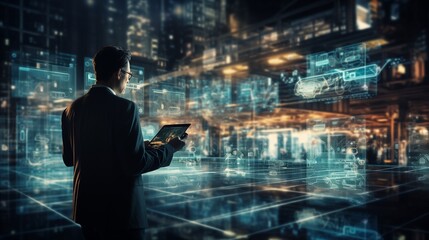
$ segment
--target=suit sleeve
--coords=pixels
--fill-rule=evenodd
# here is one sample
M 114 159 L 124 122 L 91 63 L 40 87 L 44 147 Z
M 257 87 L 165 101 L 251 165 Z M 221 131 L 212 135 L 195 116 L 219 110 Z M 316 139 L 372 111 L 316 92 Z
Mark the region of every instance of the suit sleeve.
M 62 139 L 63 143 L 62 154 L 64 164 L 69 167 L 73 166 L 73 156 L 71 142 L 70 137 L 71 139 L 70 126 L 69 127 L 70 122 L 67 116 L 67 109 L 63 111 L 62 118 Z
M 128 106 L 127 113 L 122 116 L 119 116 L 118 119 L 122 119 L 117 124 L 115 136 L 117 144 L 116 153 L 123 171 L 128 175 L 139 175 L 143 173 L 155 170 L 161 167 L 168 166 L 173 158 L 174 148 L 168 144 L 158 148 L 145 147 L 139 119 L 138 110 L 137 106 L 133 103 Z

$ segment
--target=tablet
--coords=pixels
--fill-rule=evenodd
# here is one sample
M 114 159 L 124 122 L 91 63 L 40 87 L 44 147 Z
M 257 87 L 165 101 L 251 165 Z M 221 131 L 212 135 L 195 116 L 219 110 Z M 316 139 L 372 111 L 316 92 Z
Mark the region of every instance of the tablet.
M 173 124 L 169 125 L 164 125 L 160 130 L 154 137 L 150 142 L 150 144 L 159 145 L 164 144 L 168 142 L 173 138 L 176 137 L 180 137 L 184 134 L 191 124 Z

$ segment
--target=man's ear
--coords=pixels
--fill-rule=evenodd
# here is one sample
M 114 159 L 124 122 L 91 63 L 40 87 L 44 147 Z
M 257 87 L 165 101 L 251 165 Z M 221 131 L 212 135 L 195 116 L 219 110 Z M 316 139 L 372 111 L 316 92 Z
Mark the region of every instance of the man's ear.
M 122 75 L 121 70 L 122 69 L 118 69 L 117 74 L 118 81 L 120 78 L 121 80 L 121 73 Z

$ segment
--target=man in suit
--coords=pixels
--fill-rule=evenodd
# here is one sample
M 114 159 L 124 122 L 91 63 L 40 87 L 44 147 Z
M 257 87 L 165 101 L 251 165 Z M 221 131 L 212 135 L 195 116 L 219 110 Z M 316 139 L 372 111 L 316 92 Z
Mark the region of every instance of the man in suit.
M 176 137 L 161 147 L 154 148 L 144 142 L 140 126 L 138 109 L 135 103 L 116 95 L 124 92 L 127 84 L 132 75 L 129 62 L 131 57 L 129 52 L 113 46 L 108 46 L 101 49 L 94 57 L 93 64 L 96 77 L 96 84 L 90 89 L 88 93 L 74 101 L 63 113 L 62 118 L 63 160 L 66 166 L 74 166 L 73 193 L 73 219 L 82 226 L 82 230 L 86 239 L 144 239 L 144 230 L 147 226 L 146 212 L 143 183 L 141 174 L 169 165 L 175 152 L 184 147 L 185 143 Z

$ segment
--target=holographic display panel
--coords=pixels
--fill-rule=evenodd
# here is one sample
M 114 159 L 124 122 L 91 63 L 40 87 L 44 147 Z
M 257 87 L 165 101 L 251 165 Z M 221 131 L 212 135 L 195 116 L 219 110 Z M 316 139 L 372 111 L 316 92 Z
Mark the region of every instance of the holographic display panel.
M 429 131 L 428 127 L 424 124 L 419 123 L 422 117 L 421 115 L 415 115 L 411 117 L 415 120 L 409 124 L 408 129 L 408 140 L 403 140 L 399 143 L 400 145 L 396 150 L 400 150 L 397 152 L 400 163 L 406 163 L 411 166 L 417 177 L 418 181 L 429 185 Z
M 50 55 L 42 51 L 33 55 L 29 54 L 25 55 L 19 54 L 15 52 L 11 54 L 13 63 L 12 68 L 12 96 L 18 98 L 29 98 L 47 101 L 51 101 L 57 99 L 70 99 L 74 98 L 75 90 L 75 76 L 76 72 L 75 63 L 75 57 L 71 55 L 60 54 L 56 55 Z
M 62 112 L 71 101 L 75 98 L 76 74 L 75 58 L 73 55 L 55 54 L 50 54 L 42 51 L 31 54 L 20 55 L 12 53 L 12 70 L 13 96 L 18 99 L 27 99 L 27 101 L 19 101 L 16 106 L 16 134 L 16 153 L 19 164 L 37 169 L 52 165 L 58 164 L 61 158 L 62 148 L 61 125 L 61 116 Z
M 261 76 L 253 75 L 239 83 L 239 88 L 237 96 L 237 104 L 239 104 L 238 111 L 270 112 L 272 112 L 277 105 L 279 101 L 278 90 L 278 84 L 273 82 L 271 78 Z
M 232 102 L 231 87 L 231 82 L 227 80 L 211 76 L 204 76 L 203 74 L 202 79 L 193 79 L 189 80 L 190 82 L 189 105 L 189 110 L 193 112 L 197 115 L 204 115 L 209 116 L 222 114 L 232 111 L 229 107 Z
M 17 155 L 20 159 L 20 164 L 28 165 L 32 167 L 45 167 L 51 164 L 58 164 L 58 161 L 61 160 L 62 149 L 61 120 L 61 113 L 56 113 L 42 112 L 38 109 L 30 106 L 20 105 L 17 108 L 17 115 L 16 119 L 17 129 L 17 133 L 16 137 L 17 141 Z
M 410 130 L 408 144 L 404 141 L 400 144 L 404 144 L 408 145 L 406 149 L 407 149 L 408 163 L 413 166 L 420 166 L 422 167 L 429 166 L 429 136 L 427 127 L 423 126 L 410 126 Z
M 35 68 L 19 66 L 17 70 L 19 75 L 14 80 L 15 90 L 13 91 L 14 97 L 32 97 L 36 98 L 43 97 L 48 97 L 53 99 L 70 98 L 74 92 L 74 89 L 69 85 L 70 79 L 70 75 L 68 72 L 54 71 L 44 70 Z
M 318 189 L 333 190 L 333 195 L 338 190 L 345 191 L 349 190 L 353 193 L 363 192 L 366 186 L 366 177 L 365 173 L 366 165 L 366 130 L 364 120 L 355 118 L 347 118 L 343 119 L 308 120 L 307 124 L 307 130 L 301 136 L 301 144 L 306 160 L 307 166 L 308 188 L 314 190 Z M 356 200 L 349 195 L 351 200 Z M 360 198 L 358 194 L 355 195 Z
M 170 80 L 156 84 L 152 84 L 149 89 L 150 93 L 149 98 L 150 98 L 149 105 L 149 115 L 154 117 L 173 116 L 181 116 L 185 114 L 186 101 L 185 100 L 185 88 L 183 84 L 184 79 L 170 79 Z
M 356 44 L 337 48 L 333 51 L 316 53 L 307 55 L 307 67 L 306 76 L 302 76 L 303 74 L 297 70 L 295 70 L 288 74 L 283 72 L 280 77 L 288 89 L 294 89 L 294 95 L 299 98 L 291 98 L 286 101 L 295 101 L 304 100 L 308 102 L 319 101 L 337 101 L 346 98 L 367 98 L 377 94 L 377 87 L 379 75 L 386 66 L 396 65 L 401 61 L 398 59 L 388 59 L 380 65 L 376 63 L 369 62 L 369 58 L 365 44 Z

